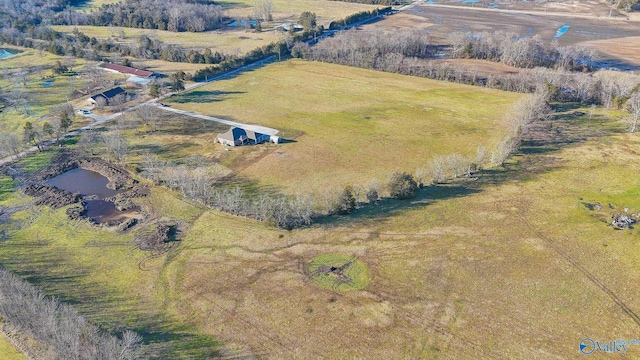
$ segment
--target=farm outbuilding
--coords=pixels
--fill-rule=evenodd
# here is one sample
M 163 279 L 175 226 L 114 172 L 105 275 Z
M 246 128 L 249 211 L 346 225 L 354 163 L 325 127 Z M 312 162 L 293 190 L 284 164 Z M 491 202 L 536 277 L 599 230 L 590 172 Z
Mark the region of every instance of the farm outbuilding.
M 98 66 L 107 71 L 123 74 L 136 76 L 145 78 L 154 77 L 158 77 L 161 75 L 151 71 L 145 70 L 117 64 L 109 63 L 103 63 Z
M 119 96 L 123 96 L 123 100 L 126 100 L 126 94 L 125 90 L 120 87 L 116 87 L 101 93 L 91 96 L 87 101 L 92 105 L 110 105 L 113 99 Z
M 139 88 L 143 88 L 147 86 L 152 83 L 153 79 L 152 78 L 136 76 L 130 76 L 126 81 L 127 85 L 131 87 Z
M 218 142 L 224 145 L 230 146 L 234 146 L 249 145 L 258 144 L 270 141 L 271 137 L 270 135 L 263 134 L 248 130 L 236 127 L 232 127 L 230 130 L 224 133 L 218 134 L 217 139 Z

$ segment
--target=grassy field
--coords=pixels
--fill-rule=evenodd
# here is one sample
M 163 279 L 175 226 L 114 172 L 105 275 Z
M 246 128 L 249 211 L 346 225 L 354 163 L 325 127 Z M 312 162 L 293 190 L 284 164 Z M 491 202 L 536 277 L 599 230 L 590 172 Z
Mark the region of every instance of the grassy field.
M 0 353 L 3 359 L 10 360 L 27 360 L 28 358 L 24 355 L 4 336 L 0 335 Z
M 577 357 L 577 343 L 587 335 L 597 339 L 634 338 L 636 325 L 619 304 L 632 311 L 640 307 L 638 289 L 627 285 L 638 280 L 640 257 L 636 251 L 638 230 L 615 231 L 603 221 L 626 206 L 633 212 L 640 211 L 635 166 L 630 166 L 640 149 L 640 142 L 635 136 L 621 133 L 616 113 L 598 113 L 591 119 L 569 115 L 586 109 L 571 107 L 560 109 L 552 131 L 532 139 L 505 168 L 483 172 L 477 181 L 465 180 L 422 190 L 417 199 L 406 201 L 384 200 L 374 206 L 366 206 L 353 215 L 331 218 L 311 228 L 289 232 L 278 231 L 252 221 L 194 207 L 159 187 L 143 202 L 153 204 L 167 216 L 180 217 L 191 224 L 181 244 L 167 254 L 155 258 L 132 248 L 130 240 L 134 234 L 120 235 L 64 220 L 63 210 L 32 209 L 14 215 L 24 223 L 10 241 L 0 244 L 0 261 L 49 292 L 72 302 L 99 324 L 113 330 L 131 326 L 146 335 L 148 351 L 168 355 L 166 347 L 180 345 L 171 355 L 175 358 L 201 357 L 210 354 L 260 355 L 267 358 L 314 357 L 343 358 L 494 358 Z M 316 285 L 303 270 L 319 256 L 338 253 L 356 257 L 368 267 L 371 281 L 364 289 L 339 293 Z M 603 209 L 591 212 L 584 203 L 602 203 Z M 640 355 L 632 346 L 627 355 Z M 174 338 L 168 345 L 155 342 Z
M 88 80 L 80 76 L 66 74 L 60 75 L 54 75 L 51 69 L 57 60 L 67 64 L 69 59 L 64 57 L 53 55 L 47 52 L 40 52 L 36 50 L 6 46 L 4 47 L 20 51 L 17 55 L 0 60 L 0 67 L 4 76 L 0 77 L 0 88 L 10 94 L 17 85 L 23 101 L 14 106 L 5 107 L 0 114 L 0 131 L 7 133 L 15 133 L 22 137 L 22 128 L 26 122 L 39 123 L 46 121 L 49 111 L 68 100 L 77 107 L 84 106 L 85 102 L 81 100 L 73 100 L 71 94 L 74 89 L 86 90 Z M 79 72 L 87 62 L 82 59 L 74 59 L 72 69 Z M 84 118 L 76 115 L 74 127 L 86 123 Z M 122 77 L 105 72 L 104 76 L 114 80 L 123 78 Z M 26 87 L 22 81 L 22 77 L 17 75 L 23 72 L 27 72 Z
M 193 49 L 201 51 L 205 48 L 209 48 L 213 51 L 231 55 L 242 55 L 256 48 L 278 41 L 282 34 L 274 31 L 258 33 L 252 30 L 239 29 L 219 30 L 199 33 L 187 32 L 175 32 L 156 30 L 116 27 L 86 26 L 52 26 L 56 31 L 71 33 L 76 27 L 87 36 L 94 37 L 101 39 L 111 38 L 113 42 L 136 46 L 140 37 L 145 35 L 151 38 L 155 38 L 168 44 L 174 44 L 186 49 Z
M 490 149 L 503 138 L 506 129 L 502 119 L 512 103 L 522 96 L 516 94 L 328 64 L 292 60 L 249 72 L 229 80 L 219 81 L 166 100 L 171 106 L 246 123 L 263 125 L 281 130 L 280 135 L 286 139 L 296 138 L 294 142 L 280 145 L 253 161 L 236 161 L 233 165 L 239 176 L 249 178 L 262 186 L 279 188 L 287 192 L 312 192 L 336 186 L 361 185 L 374 178 L 384 181 L 394 171 L 414 171 L 438 155 L 459 153 L 465 156 L 474 155 L 478 146 L 483 145 Z M 230 157 L 253 151 L 245 148 L 235 148 L 225 156 Z
M 327 27 L 331 21 L 344 18 L 349 15 L 363 11 L 369 11 L 380 7 L 380 6 L 325 0 L 274 0 L 272 14 L 274 23 L 297 22 L 302 12 L 309 11 L 317 14 L 317 24 Z M 221 0 L 217 3 L 228 9 L 227 13 L 230 17 L 239 18 L 245 18 L 254 16 L 253 0 Z
M 180 253 L 165 270 L 176 314 L 209 314 L 198 322 L 206 331 L 229 342 L 249 345 L 253 352 L 272 358 L 293 357 L 366 358 L 493 358 L 578 357 L 577 343 L 583 338 L 633 338 L 637 324 L 616 304 L 618 300 L 633 311 L 639 308 L 638 289 L 627 285 L 637 280 L 640 257 L 634 250 L 638 230 L 615 231 L 601 219 L 628 206 L 634 213 L 640 209 L 637 196 L 640 183 L 632 179 L 635 168 L 628 165 L 640 148 L 637 137 L 621 133 L 617 122 L 602 115 L 589 121 L 586 117 L 561 116 L 553 125 L 559 136 L 526 143 L 523 151 L 504 168 L 483 173 L 478 181 L 466 181 L 425 189 L 416 200 L 405 202 L 384 201 L 348 217 L 340 217 L 309 229 L 285 233 L 275 232 L 253 222 L 211 212 L 203 215 L 194 223 Z M 329 253 L 340 253 L 356 257 L 369 266 L 372 281 L 364 290 L 344 293 L 320 289 L 301 271 L 317 257 Z M 592 213 L 582 202 L 601 202 L 607 210 Z M 629 349 L 629 356 L 640 354 L 637 349 Z M 569 113 L 582 108 L 558 109 Z
M 564 25 L 570 25 L 569 30 L 561 37 L 555 40 L 561 45 L 570 45 L 577 44 L 587 41 L 621 38 L 640 35 L 636 21 L 630 21 L 610 20 L 605 17 L 597 18 L 577 18 L 539 14 L 531 15 L 524 13 L 517 13 L 482 11 L 475 10 L 471 8 L 444 8 L 425 5 L 420 5 L 409 11 L 386 17 L 377 23 L 365 25 L 364 28 L 389 29 L 409 27 L 428 28 L 430 37 L 434 44 L 449 44 L 448 37 L 452 32 L 508 31 L 523 36 L 530 36 L 539 35 L 544 42 L 549 43 L 553 41 L 557 30 Z M 531 2 L 531 6 L 538 6 L 539 4 Z M 517 2 L 523 4 L 527 2 Z

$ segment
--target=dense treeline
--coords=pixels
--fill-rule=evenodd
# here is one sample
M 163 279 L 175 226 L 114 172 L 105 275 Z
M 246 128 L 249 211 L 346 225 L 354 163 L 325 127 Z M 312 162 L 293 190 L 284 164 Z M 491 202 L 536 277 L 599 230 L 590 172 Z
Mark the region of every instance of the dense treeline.
M 336 1 L 347 2 L 365 4 L 380 5 L 384 5 L 388 6 L 393 5 L 399 5 L 403 3 L 403 1 L 399 0 L 330 0 L 332 1 Z
M 8 325 L 10 331 L 18 331 L 21 336 L 31 337 L 37 341 L 39 346 L 45 348 L 33 351 L 45 353 L 47 359 L 73 359 L 80 360 L 107 359 L 119 360 L 140 358 L 137 350 L 141 337 L 130 331 L 123 332 L 121 339 L 109 335 L 90 323 L 72 307 L 54 298 L 46 297 L 43 292 L 37 289 L 0 266 L 0 313 L 4 324 Z
M 152 0 L 126 0 L 113 4 L 106 4 L 100 7 L 98 11 L 88 16 L 86 20 L 86 24 L 101 26 L 120 26 L 138 28 L 165 30 L 179 32 L 185 31 L 200 32 L 219 28 L 222 24 L 225 17 L 222 7 L 212 4 L 208 1 L 186 0 L 174 0 L 169 2 Z
M 346 26 L 371 18 L 382 15 L 387 14 L 394 10 L 390 7 L 386 7 L 368 11 L 364 11 L 354 14 L 348 16 L 343 19 L 330 22 L 329 29 L 332 30 L 339 29 Z
M 293 47 L 292 53 L 310 60 L 319 60 L 346 65 L 367 68 L 379 68 L 388 56 L 397 56 L 424 58 L 434 56 L 434 49 L 430 46 L 428 36 L 420 29 L 407 29 L 397 30 L 392 37 L 382 30 L 366 31 L 352 29 L 340 33 L 332 37 L 324 39 L 312 47 L 304 43 L 298 43 Z
M 418 30 L 412 30 L 396 31 L 392 37 L 381 31 L 361 31 L 351 30 L 342 32 L 331 38 L 324 39 L 312 47 L 305 43 L 296 43 L 291 50 L 292 55 L 310 60 L 322 61 L 351 66 L 454 82 L 489 87 L 513 92 L 532 93 L 544 86 L 549 87 L 553 100 L 566 101 L 576 101 L 588 104 L 600 104 L 607 107 L 618 106 L 633 93 L 637 80 L 633 75 L 604 71 L 594 73 L 569 71 L 577 67 L 584 70 L 579 64 L 590 54 L 579 49 L 550 47 L 540 51 L 554 51 L 563 54 L 543 63 L 552 68 L 543 67 L 527 68 L 515 74 L 494 74 L 484 77 L 479 76 L 474 70 L 440 61 L 436 62 L 432 58 L 436 49 L 429 45 L 428 35 Z M 479 57 L 483 59 L 494 58 L 511 50 L 498 49 L 498 45 L 490 45 L 476 51 L 494 55 Z M 505 35 L 501 33 L 494 36 L 485 36 L 485 39 L 505 39 Z M 504 41 L 503 45 L 507 49 L 512 49 L 514 42 Z M 514 55 L 503 55 L 510 59 L 520 59 Z M 522 62 L 518 64 L 532 66 Z M 529 45 L 522 47 L 527 49 Z
M 88 36 L 76 29 L 70 34 L 65 34 L 44 26 L 39 26 L 24 33 L 13 29 L 5 29 L 0 32 L 0 41 L 14 45 L 38 49 L 62 56 L 70 56 L 100 61 L 105 60 L 104 54 L 117 54 L 121 56 L 129 56 L 147 59 L 158 59 L 175 62 L 183 62 L 207 64 L 217 64 L 231 57 L 218 52 L 213 52 L 208 47 L 200 51 L 191 49 L 188 53 L 178 46 L 164 43 L 156 38 L 142 35 L 132 46 L 115 42 L 110 39 L 99 39 Z
M 454 58 L 468 58 L 481 59 L 499 62 L 512 66 L 526 68 L 530 68 L 538 66 L 560 68 L 568 70 L 588 70 L 592 66 L 596 51 L 587 48 L 572 46 L 563 47 L 555 45 L 546 45 L 538 35 L 531 37 L 520 37 L 513 33 L 498 31 L 494 32 L 468 33 L 455 33 L 450 36 L 450 55 Z
M 196 71 L 193 77 L 193 81 L 203 81 L 237 68 L 241 67 L 256 61 L 272 56 L 287 56 L 289 53 L 289 49 L 286 41 L 278 41 L 253 50 L 241 57 L 224 58 L 218 65 L 204 68 Z

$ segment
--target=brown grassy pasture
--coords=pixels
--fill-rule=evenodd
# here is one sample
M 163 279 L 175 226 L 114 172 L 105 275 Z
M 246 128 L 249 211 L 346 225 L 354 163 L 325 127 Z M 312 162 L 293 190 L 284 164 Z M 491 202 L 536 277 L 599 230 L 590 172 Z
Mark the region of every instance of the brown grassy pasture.
M 404 203 L 386 202 L 363 209 L 353 216 L 333 219 L 310 229 L 283 233 L 275 232 L 253 222 L 208 212 L 196 221 L 178 257 L 165 269 L 175 314 L 207 314 L 196 320 L 206 332 L 264 357 L 337 358 L 571 358 L 580 356 L 577 345 L 582 338 L 634 338 L 638 325 L 625 311 L 639 311 L 638 288 L 631 286 L 640 276 L 637 266 L 640 259 L 635 251 L 637 230 L 615 231 L 582 204 L 586 201 L 611 202 L 617 212 L 625 205 L 638 212 L 637 183 L 627 181 L 634 170 L 628 164 L 640 149 L 636 137 L 618 133 L 620 127 L 600 114 L 591 120 L 568 115 L 576 109 L 560 109 L 568 112 L 553 123 L 554 136 L 542 135 L 526 143 L 523 152 L 504 168 L 483 173 L 478 181 L 464 181 L 425 190 L 417 199 Z M 317 287 L 304 273 L 304 266 L 316 256 L 338 252 L 357 257 L 370 267 L 372 282 L 362 291 L 337 293 Z M 639 349 L 630 347 L 628 356 L 640 355 Z
M 302 12 L 308 11 L 316 13 L 318 25 L 323 25 L 327 28 L 331 21 L 337 20 L 358 12 L 371 10 L 380 7 L 380 6 L 325 0 L 273 0 L 273 22 L 277 24 L 288 22 L 297 22 Z M 229 17 L 240 18 L 254 17 L 254 13 L 253 0 L 220 0 L 218 3 L 227 9 Z
M 490 9 L 493 11 L 509 11 L 535 14 L 544 13 L 569 17 L 591 17 L 600 18 L 609 17 L 625 19 L 627 14 L 616 10 L 614 7 L 601 0 L 564 0 L 548 2 L 510 0 L 503 1 L 481 0 L 475 3 L 462 3 L 456 0 L 439 0 L 435 2 L 439 5 L 455 6 L 461 8 L 472 9 Z M 497 8 L 490 7 L 490 4 L 496 4 Z
M 295 141 L 277 146 L 269 145 L 263 147 L 271 150 L 256 161 L 238 162 L 234 165 L 238 175 L 270 188 L 280 188 L 286 192 L 322 192 L 333 187 L 363 184 L 375 177 L 384 182 L 393 171 L 407 171 L 412 173 L 419 167 L 423 167 L 437 155 L 459 153 L 465 156 L 474 156 L 479 144 L 491 148 L 500 141 L 506 130 L 503 118 L 509 107 L 521 95 L 412 77 L 351 68 L 337 65 L 291 60 L 249 72 L 228 80 L 217 81 L 166 101 L 174 107 L 241 122 L 279 129 L 281 137 Z M 235 148 L 225 156 L 231 157 L 238 153 L 246 154 L 251 148 Z
M 474 32 L 502 30 L 515 33 L 521 36 L 527 36 L 540 35 L 545 42 L 551 42 L 558 29 L 565 25 L 570 25 L 569 31 L 558 39 L 559 44 L 564 45 L 575 44 L 596 39 L 612 39 L 640 35 L 640 31 L 635 21 L 626 21 L 612 20 L 605 18 L 579 18 L 538 14 L 532 15 L 523 13 L 482 11 L 471 8 L 456 8 L 423 5 L 415 7 L 411 10 L 387 17 L 374 24 L 365 25 L 364 28 L 383 27 L 381 28 L 416 27 L 428 28 L 435 44 L 446 44 L 448 35 L 453 32 Z
M 600 52 L 600 53 L 609 55 L 631 65 L 640 66 L 640 36 L 635 36 L 633 37 L 628 37 L 612 39 L 590 41 L 583 43 L 586 46 L 592 47 Z

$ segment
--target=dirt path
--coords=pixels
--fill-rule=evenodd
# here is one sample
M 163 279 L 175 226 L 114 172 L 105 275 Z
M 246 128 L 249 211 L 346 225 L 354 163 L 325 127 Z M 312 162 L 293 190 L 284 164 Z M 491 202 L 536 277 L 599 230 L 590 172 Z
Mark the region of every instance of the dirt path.
M 232 126 L 259 133 L 270 135 L 275 135 L 279 132 L 278 130 L 262 126 L 245 124 L 232 121 L 210 116 L 204 115 L 190 111 L 182 110 L 173 108 L 166 106 L 158 106 L 158 108 L 167 111 L 187 116 L 189 116 L 205 120 L 212 121 L 227 125 Z

